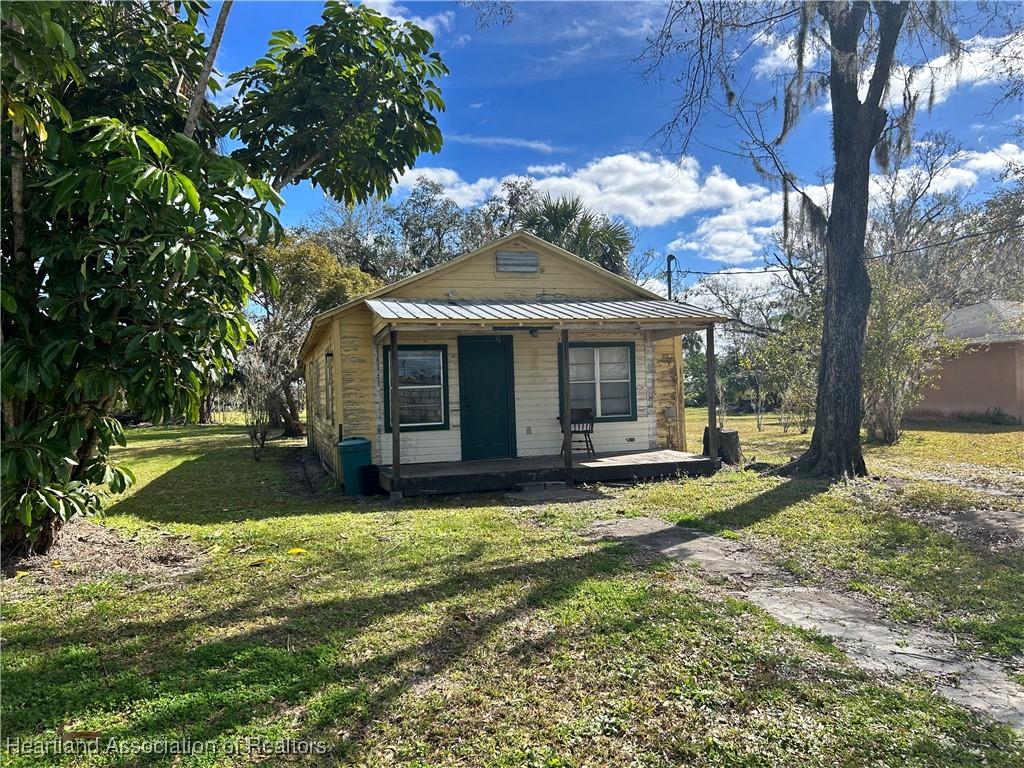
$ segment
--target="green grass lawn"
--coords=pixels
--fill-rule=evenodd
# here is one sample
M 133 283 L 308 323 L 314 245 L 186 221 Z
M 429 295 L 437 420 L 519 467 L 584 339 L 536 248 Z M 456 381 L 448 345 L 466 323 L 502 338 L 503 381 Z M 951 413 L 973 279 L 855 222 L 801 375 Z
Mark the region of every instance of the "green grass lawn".
M 998 426 L 967 422 L 951 424 L 912 421 L 896 446 L 864 445 L 869 471 L 878 472 L 894 468 L 940 471 L 948 471 L 951 464 L 978 467 L 993 467 L 1024 472 L 1024 428 L 1017 426 Z M 766 414 L 763 431 L 757 431 L 754 415 L 725 416 L 725 428 L 739 430 L 746 460 L 780 463 L 799 455 L 810 445 L 810 433 L 801 434 L 795 428 L 784 434 L 776 414 Z M 686 408 L 686 431 L 689 450 L 700 452 L 704 427 L 707 423 L 707 410 L 702 408 Z
M 785 627 L 685 570 L 639 561 L 627 546 L 579 536 L 592 520 L 620 515 L 653 515 L 742 538 L 808 581 L 823 580 L 866 593 L 893 617 L 954 628 L 963 641 L 1004 657 L 1024 650 L 1023 557 L 985 552 L 904 517 L 907 504 L 972 504 L 977 494 L 922 480 L 896 486 L 868 482 L 830 488 L 742 472 L 724 472 L 713 478 L 604 490 L 606 498 L 587 504 L 516 507 L 485 497 L 408 502 L 396 507 L 299 492 L 286 463 L 296 444 L 277 442 L 255 463 L 237 426 L 134 430 L 128 454 L 140 481 L 132 493 L 112 504 L 103 522 L 145 550 L 178 535 L 198 558 L 198 571 L 159 578 L 151 573 L 87 574 L 63 584 L 41 585 L 34 576 L 4 581 L 3 738 L 51 737 L 59 730 L 99 730 L 105 739 L 312 739 L 330 747 L 326 754 L 288 758 L 299 764 L 379 766 L 536 766 L 1021 765 L 1022 738 L 935 696 L 925 681 L 878 681 L 858 671 L 827 640 Z M 951 460 L 1015 476 L 1019 430 L 967 428 L 915 430 L 899 448 L 871 450 L 871 465 L 909 468 Z M 258 756 L 242 754 L 7 756 L 4 765 L 245 765 Z M 807 436 L 758 433 L 743 421 L 744 451 L 767 460 L 797 452 Z M 697 413 L 689 413 L 690 430 L 698 436 Z

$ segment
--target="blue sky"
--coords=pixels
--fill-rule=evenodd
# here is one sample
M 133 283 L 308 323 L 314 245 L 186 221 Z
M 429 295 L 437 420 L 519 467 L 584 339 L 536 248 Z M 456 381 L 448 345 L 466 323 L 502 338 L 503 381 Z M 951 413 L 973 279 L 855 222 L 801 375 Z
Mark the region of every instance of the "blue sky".
M 579 194 L 593 207 L 623 218 L 638 228 L 640 247 L 676 253 L 682 267 L 697 270 L 742 269 L 757 265 L 760 248 L 779 219 L 780 201 L 747 160 L 734 154 L 740 134 L 725 116 L 712 116 L 699 126 L 685 156 L 663 143 L 657 133 L 670 115 L 676 89 L 671 81 L 645 81 L 638 57 L 653 26 L 660 22 L 664 7 L 657 3 L 517 3 L 512 25 L 478 30 L 476 11 L 453 4 L 383 0 L 370 3 L 389 16 L 414 20 L 435 32 L 436 44 L 452 73 L 441 84 L 448 110 L 439 117 L 446 145 L 440 154 L 422 156 L 415 170 L 403 178 L 394 194 L 400 198 L 421 174 L 443 182 L 455 200 L 464 205 L 482 201 L 505 177 L 527 175 L 552 194 Z M 950 186 L 970 187 L 980 197 L 990 190 L 1006 160 L 1024 160 L 1019 134 L 1022 106 L 1010 104 L 990 112 L 999 90 L 991 81 L 992 69 L 980 48 L 963 62 L 957 84 L 952 77 L 937 83 L 938 102 L 930 114 L 922 110 L 917 121 L 922 130 L 949 130 L 962 142 L 965 152 L 948 181 Z M 321 2 L 240 2 L 233 8 L 217 63 L 223 73 L 243 67 L 263 53 L 271 31 L 288 27 L 300 34 L 319 19 Z M 820 108 L 807 113 L 782 150 L 791 168 L 810 186 L 830 164 L 829 112 Z M 786 61 L 784 40 L 752 49 L 750 95 L 767 96 Z M 325 204 L 321 193 L 305 184 L 286 189 L 283 220 L 288 226 L 303 222 Z

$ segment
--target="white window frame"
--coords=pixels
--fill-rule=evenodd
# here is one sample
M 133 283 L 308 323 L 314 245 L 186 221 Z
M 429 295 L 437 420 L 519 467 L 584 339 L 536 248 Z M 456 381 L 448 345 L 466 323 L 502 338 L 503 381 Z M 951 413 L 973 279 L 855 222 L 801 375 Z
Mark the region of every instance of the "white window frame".
M 634 387 L 633 378 L 635 372 L 632 365 L 632 353 L 628 344 L 624 344 L 620 346 L 609 345 L 595 346 L 570 346 L 568 363 L 570 375 L 569 380 L 570 388 L 569 397 L 570 409 L 572 406 L 572 396 L 571 389 L 573 384 L 595 384 L 595 418 L 620 418 L 624 419 L 633 417 L 633 399 L 629 394 Z M 615 379 L 601 380 L 600 355 L 603 349 L 621 349 L 626 351 L 627 365 L 627 379 Z M 626 413 L 606 414 L 602 413 L 602 383 L 627 383 L 627 403 L 630 407 Z M 572 379 L 572 355 L 574 350 L 586 350 L 593 353 L 593 359 L 594 379 L 576 380 Z

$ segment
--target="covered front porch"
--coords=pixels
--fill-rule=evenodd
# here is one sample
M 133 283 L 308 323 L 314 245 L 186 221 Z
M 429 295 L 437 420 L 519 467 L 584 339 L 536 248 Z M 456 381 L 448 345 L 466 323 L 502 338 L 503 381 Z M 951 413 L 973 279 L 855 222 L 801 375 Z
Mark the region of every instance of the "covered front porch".
M 389 492 L 400 489 L 404 496 L 510 490 L 525 484 L 543 482 L 590 483 L 649 480 L 686 476 L 705 476 L 713 474 L 718 465 L 706 456 L 680 451 L 663 449 L 617 453 L 602 453 L 592 457 L 576 455 L 568 468 L 563 456 L 543 456 L 474 461 L 457 461 L 410 464 L 401 467 L 400 485 L 396 487 L 394 466 L 388 465 L 379 467 L 379 481 L 382 488 Z
M 718 468 L 714 429 L 708 457 L 686 452 L 683 412 L 680 335 L 705 330 L 710 351 L 708 379 L 714 383 L 713 326 L 720 318 L 687 305 L 660 300 L 628 301 L 438 301 L 371 299 L 366 302 L 373 315 L 373 336 L 379 361 L 377 463 L 381 485 L 391 496 L 509 489 L 525 483 L 555 481 L 568 483 L 637 480 L 712 473 Z M 588 414 L 594 445 L 589 453 L 574 453 L 573 431 L 560 429 L 562 424 L 578 425 L 578 413 Z M 708 410 L 710 424 L 714 424 L 715 405 L 713 399 Z

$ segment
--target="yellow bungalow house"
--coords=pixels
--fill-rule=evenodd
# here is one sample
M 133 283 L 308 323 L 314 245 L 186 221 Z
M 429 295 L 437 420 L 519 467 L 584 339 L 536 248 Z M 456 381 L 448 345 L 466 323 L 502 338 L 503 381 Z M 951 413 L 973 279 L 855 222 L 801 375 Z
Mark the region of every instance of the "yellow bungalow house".
M 713 325 L 727 319 L 696 307 L 666 299 L 528 233 L 518 232 L 321 314 L 313 322 L 301 349 L 307 387 L 307 417 L 310 446 L 338 479 L 341 475 L 335 444 L 343 437 L 367 437 L 382 488 L 397 494 L 503 489 L 530 482 L 627 479 L 714 472 L 718 462 L 686 452 L 683 394 L 681 334 L 703 330 L 713 346 Z

